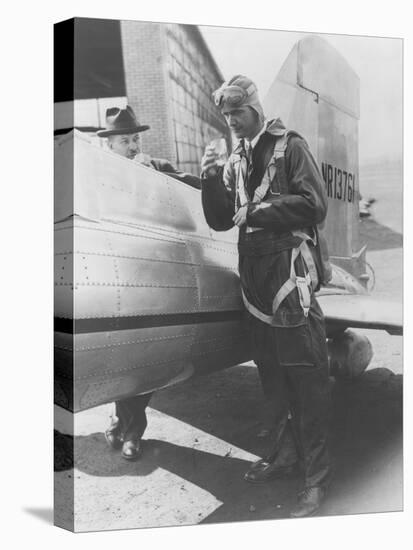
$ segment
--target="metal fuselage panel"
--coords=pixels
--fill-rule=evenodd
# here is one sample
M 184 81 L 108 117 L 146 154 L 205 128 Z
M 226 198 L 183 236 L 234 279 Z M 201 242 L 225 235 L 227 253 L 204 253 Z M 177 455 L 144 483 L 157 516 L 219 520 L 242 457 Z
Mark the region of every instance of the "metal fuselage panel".
M 56 210 L 55 237 L 55 345 L 56 401 L 66 408 L 77 411 L 117 399 L 162 388 L 192 376 L 237 364 L 251 359 L 238 278 L 237 230 L 219 234 L 211 231 L 205 222 L 201 208 L 200 192 L 162 174 L 102 150 L 75 134 L 73 146 L 67 138 L 57 145 L 56 162 L 67 157 L 70 147 L 75 151 L 73 203 L 65 202 L 67 193 L 63 192 Z M 60 185 L 56 185 L 58 201 Z
M 67 334 L 55 332 L 55 399 L 58 404 L 76 412 L 111 401 L 163 388 L 184 380 L 195 374 L 203 374 L 240 363 L 250 358 L 245 327 L 240 316 L 240 320 L 211 321 L 206 323 L 105 331 L 93 333 L 78 334 L 69 339 Z

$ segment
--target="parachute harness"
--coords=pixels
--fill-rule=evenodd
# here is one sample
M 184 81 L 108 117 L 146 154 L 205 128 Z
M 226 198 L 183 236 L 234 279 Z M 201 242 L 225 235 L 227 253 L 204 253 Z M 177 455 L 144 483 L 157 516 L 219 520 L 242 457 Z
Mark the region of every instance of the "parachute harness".
M 280 288 L 274 298 L 272 306 L 272 315 L 268 315 L 262 312 L 248 301 L 242 290 L 242 295 L 245 306 L 251 314 L 267 324 L 274 325 L 275 316 L 281 304 L 293 290 L 297 288 L 300 304 L 306 318 L 310 310 L 312 292 L 318 285 L 318 273 L 308 243 L 309 241 L 315 246 L 317 242 L 303 231 L 291 231 L 294 236 L 301 238 L 301 242 L 299 246 L 292 249 L 290 267 L 290 277 Z M 276 140 L 273 154 L 267 166 L 261 183 L 256 189 L 252 200 L 253 204 L 260 204 L 269 191 L 273 195 L 279 195 L 288 193 L 288 186 L 285 171 L 284 158 L 289 136 L 287 131 L 283 136 Z M 247 204 L 249 199 L 245 183 L 247 179 L 248 163 L 246 156 L 239 156 L 235 200 L 237 206 L 238 198 L 241 206 Z M 277 166 L 284 169 L 278 173 L 280 182 L 280 192 L 272 192 L 271 185 L 277 171 Z M 302 260 L 305 276 L 296 275 L 295 263 L 299 256 Z M 247 227 L 246 232 L 253 232 L 262 230 L 263 228 Z

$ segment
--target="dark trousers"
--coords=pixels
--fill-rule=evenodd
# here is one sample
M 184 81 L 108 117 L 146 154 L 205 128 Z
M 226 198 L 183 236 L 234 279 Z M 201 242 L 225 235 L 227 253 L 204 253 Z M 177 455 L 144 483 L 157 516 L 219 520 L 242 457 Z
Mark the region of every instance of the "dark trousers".
M 119 436 L 124 441 L 141 439 L 147 425 L 146 408 L 150 400 L 153 393 L 149 393 L 120 400 L 115 402 L 115 416 L 112 416 L 111 423 L 109 430 Z
M 328 374 L 328 361 L 324 320 L 318 304 L 315 299 L 308 316 L 307 332 L 299 331 L 294 341 L 294 329 L 278 329 L 251 317 L 251 328 L 256 362 L 271 418 L 271 443 L 267 459 L 274 461 L 282 455 L 282 460 L 292 461 L 286 457 L 283 448 L 291 435 L 293 440 L 296 454 L 301 464 L 304 475 L 306 487 L 319 486 L 326 487 L 330 479 L 331 469 L 328 448 L 328 438 L 330 411 L 330 386 Z M 289 347 L 294 346 L 298 348 L 303 345 L 305 350 L 313 349 L 314 365 L 285 363 L 281 349 L 287 342 Z M 290 359 L 292 355 L 290 351 L 285 355 Z M 304 343 L 300 340 L 304 337 L 309 339 Z M 284 339 L 280 346 L 280 338 Z

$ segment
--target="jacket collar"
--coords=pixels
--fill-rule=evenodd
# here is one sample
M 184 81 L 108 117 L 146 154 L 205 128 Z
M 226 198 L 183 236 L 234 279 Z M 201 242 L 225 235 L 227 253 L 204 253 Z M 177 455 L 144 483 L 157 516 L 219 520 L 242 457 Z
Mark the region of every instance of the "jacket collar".
M 263 134 L 268 133 L 274 136 L 282 136 L 286 133 L 286 128 L 280 118 L 276 118 L 271 120 L 267 122 L 267 126 Z M 240 155 L 245 151 L 245 141 L 242 137 L 235 145 L 232 153 Z

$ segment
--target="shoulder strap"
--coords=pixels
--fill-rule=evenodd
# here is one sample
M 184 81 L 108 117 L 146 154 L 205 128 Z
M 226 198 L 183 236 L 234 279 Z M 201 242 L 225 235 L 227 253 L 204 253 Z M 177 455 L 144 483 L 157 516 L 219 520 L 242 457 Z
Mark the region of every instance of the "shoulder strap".
M 273 154 L 267 166 L 261 183 L 255 191 L 253 202 L 261 202 L 270 189 L 271 192 L 271 183 L 276 176 L 279 186 L 279 194 L 288 194 L 288 183 L 285 165 L 285 153 L 288 143 L 290 137 L 295 136 L 305 139 L 298 133 L 291 130 L 286 130 L 285 133 L 276 139 L 274 146 Z
M 247 162 L 245 157 L 234 153 L 231 156 L 231 157 L 236 177 L 235 188 L 235 208 L 237 209 L 238 205 L 237 204 L 238 198 L 241 207 L 249 201 L 249 197 L 246 188 L 245 184 L 245 180 L 247 169 Z
M 255 190 L 252 202 L 256 203 L 260 203 L 271 189 L 271 183 L 276 176 L 279 184 L 279 194 L 288 194 L 288 183 L 285 165 L 285 153 L 288 143 L 289 137 L 296 136 L 305 139 L 298 133 L 291 130 L 286 130 L 284 134 L 277 138 L 274 145 L 273 153 L 265 170 L 263 178 L 260 185 Z M 241 205 L 246 203 L 249 199 L 248 193 L 245 187 L 246 160 L 243 156 L 233 154 L 233 160 L 237 175 L 236 190 L 236 201 L 238 195 Z
M 271 183 L 276 176 L 278 159 L 283 157 L 286 148 L 287 142 L 287 130 L 283 135 L 276 139 L 274 147 L 273 153 L 267 166 L 265 170 L 263 178 L 260 185 L 255 189 L 254 195 L 253 202 L 258 203 L 262 201 L 268 192 L 271 188 Z
M 299 137 L 305 141 L 303 137 L 297 132 L 293 130 L 287 130 L 282 137 L 276 141 L 274 152 L 274 161 L 276 169 L 277 178 L 279 186 L 280 194 L 287 194 L 289 191 L 287 175 L 285 161 L 285 153 L 290 137 Z

